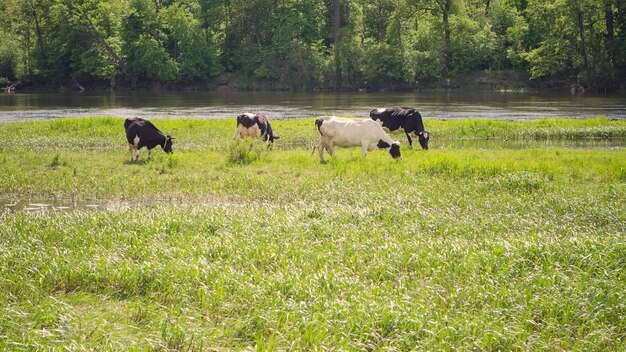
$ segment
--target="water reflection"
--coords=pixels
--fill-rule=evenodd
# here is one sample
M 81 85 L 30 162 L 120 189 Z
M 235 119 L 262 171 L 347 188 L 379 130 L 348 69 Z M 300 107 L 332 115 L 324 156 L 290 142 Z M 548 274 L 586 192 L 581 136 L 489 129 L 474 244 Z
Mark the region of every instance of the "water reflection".
M 244 111 L 268 114 L 273 119 L 312 117 L 326 114 L 359 116 L 366 117 L 371 109 L 379 107 L 398 106 L 413 106 L 418 108 L 426 118 L 448 119 L 477 118 L 502 119 L 530 119 L 550 117 L 586 117 L 603 115 L 612 118 L 626 118 L 626 95 L 593 95 L 575 96 L 567 94 L 544 93 L 440 91 L 394 93 L 317 93 L 212 91 L 208 92 L 137 92 L 28 94 L 24 93 L 0 94 L 0 121 L 17 120 L 36 118 L 100 116 L 125 117 L 129 116 L 214 118 L 231 117 Z

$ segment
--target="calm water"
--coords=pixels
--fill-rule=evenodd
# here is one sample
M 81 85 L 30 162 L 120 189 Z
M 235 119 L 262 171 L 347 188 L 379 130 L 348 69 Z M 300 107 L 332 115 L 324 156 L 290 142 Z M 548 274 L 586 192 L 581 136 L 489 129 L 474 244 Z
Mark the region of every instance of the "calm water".
M 189 92 L 59 93 L 44 94 L 0 93 L 0 121 L 32 119 L 44 119 L 56 117 L 111 116 L 117 117 L 138 116 L 149 118 L 164 117 L 183 117 L 208 118 L 231 117 L 246 111 L 268 114 L 272 119 L 295 118 L 307 118 L 326 114 L 359 116 L 366 117 L 371 109 L 380 107 L 401 106 L 417 107 L 425 118 L 448 119 L 479 118 L 502 119 L 530 119 L 548 117 L 587 117 L 603 115 L 613 118 L 626 118 L 626 95 L 593 95 L 575 96 L 567 94 L 553 94 L 498 92 L 458 92 L 432 91 L 426 92 L 392 93 L 304 93 L 270 92 Z

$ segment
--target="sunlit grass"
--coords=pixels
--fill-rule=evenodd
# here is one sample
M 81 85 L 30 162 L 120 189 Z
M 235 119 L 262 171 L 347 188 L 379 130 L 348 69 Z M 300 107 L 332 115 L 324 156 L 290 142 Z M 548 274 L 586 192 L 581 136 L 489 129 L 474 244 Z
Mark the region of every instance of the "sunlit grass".
M 477 119 L 457 120 L 425 120 L 426 127 L 432 134 L 432 142 L 436 146 L 438 141 L 453 139 L 497 139 L 520 140 L 555 139 L 599 139 L 626 138 L 626 120 L 612 120 L 602 117 L 590 119 L 544 119 L 528 121 L 504 121 Z M 3 123 L 0 133 L 0 140 L 4 141 L 0 146 L 0 150 L 19 148 L 26 148 L 33 150 L 54 148 L 98 150 L 123 147 L 126 143 L 123 131 L 123 118 L 100 118 L 54 119 L 49 121 L 11 122 Z M 236 123 L 234 119 L 155 119 L 155 123 L 160 130 L 177 138 L 175 144 L 179 149 L 206 149 L 224 151 L 225 145 L 233 138 Z M 281 138 L 273 148 L 283 150 L 306 149 L 310 150 L 311 144 L 317 138 L 313 117 L 309 119 L 283 120 L 272 121 L 272 127 Z M 405 147 L 407 143 L 403 135 L 396 136 Z
M 392 160 L 385 151 L 372 151 L 364 160 L 357 149 L 337 149 L 335 158 L 322 165 L 307 145 L 314 136 L 311 120 L 274 121 L 280 140 L 269 150 L 244 163 L 229 161 L 228 147 L 235 129 L 230 120 L 158 120 L 158 128 L 177 137 L 173 156 L 154 149 L 150 162 L 143 151 L 140 162 L 130 162 L 119 118 L 3 123 L 0 137 L 0 197 L 5 200 L 54 200 L 115 201 L 129 206 L 100 211 L 0 211 L 0 349 L 7 350 L 385 350 L 624 350 L 626 334 L 626 163 L 624 149 L 575 149 L 536 145 L 530 148 L 437 147 L 437 138 L 469 139 L 480 131 L 491 139 L 544 135 L 548 138 L 571 138 L 605 130 L 617 137 L 625 124 L 605 119 L 515 122 L 461 121 L 431 121 L 434 147 L 427 151 L 402 147 L 402 160 Z M 543 129 L 566 131 L 543 133 Z

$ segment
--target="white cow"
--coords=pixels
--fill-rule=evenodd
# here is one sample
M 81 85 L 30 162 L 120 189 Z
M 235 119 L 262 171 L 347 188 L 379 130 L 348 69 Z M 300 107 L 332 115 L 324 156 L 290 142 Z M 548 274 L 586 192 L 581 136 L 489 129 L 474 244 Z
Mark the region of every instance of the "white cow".
M 315 123 L 320 133 L 320 142 L 317 148 L 319 152 L 321 161 L 324 162 L 323 151 L 325 148 L 330 156 L 333 157 L 333 146 L 348 147 L 361 146 L 363 157 L 365 157 L 367 153 L 375 148 L 382 149 L 387 149 L 393 158 L 400 158 L 399 142 L 392 140 L 378 123 L 370 119 L 352 119 L 340 118 L 333 116 L 322 116 L 317 119 Z

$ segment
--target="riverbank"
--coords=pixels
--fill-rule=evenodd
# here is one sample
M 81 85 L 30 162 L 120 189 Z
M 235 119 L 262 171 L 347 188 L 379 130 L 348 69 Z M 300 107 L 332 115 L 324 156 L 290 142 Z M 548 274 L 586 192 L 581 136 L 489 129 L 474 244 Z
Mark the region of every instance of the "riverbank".
M 160 349 L 183 350 L 227 349 L 450 350 L 619 350 L 624 349 L 626 285 L 622 275 L 626 214 L 626 174 L 623 148 L 585 148 L 537 144 L 522 148 L 503 148 L 497 141 L 626 139 L 626 121 L 605 119 L 546 119 L 516 122 L 487 120 L 427 121 L 432 135 L 429 151 L 402 147 L 402 159 L 397 162 L 379 150 L 361 158 L 359 149 L 336 149 L 335 158 L 322 165 L 309 144 L 315 137 L 311 119 L 273 121 L 274 130 L 282 137 L 271 150 L 260 149 L 260 157 L 250 162 L 240 162 L 229 153 L 234 126 L 232 119 L 160 119 L 156 124 L 163 131 L 176 137 L 173 156 L 154 149 L 149 162 L 144 149 L 139 162 L 130 162 L 120 118 L 83 118 L 2 123 L 0 130 L 0 194 L 10 201 L 65 199 L 90 202 L 111 201 L 114 206 L 76 211 L 47 208 L 14 211 L 5 205 L 0 214 L 0 310 L 0 349 Z M 452 142 L 477 140 L 492 144 L 458 146 Z
M 121 86 L 104 88 L 95 86 L 84 86 L 74 80 L 65 84 L 25 81 L 6 82 L 6 86 L 1 88 L 1 92 L 16 93 L 48 93 L 89 92 L 180 92 L 225 91 L 235 92 L 242 91 L 273 92 L 371 92 L 411 92 L 444 90 L 449 91 L 518 92 L 533 92 L 579 94 L 596 94 L 623 93 L 626 88 L 618 85 L 612 89 L 598 89 L 576 77 L 568 76 L 559 76 L 537 79 L 530 79 L 528 73 L 523 71 L 493 70 L 476 71 L 446 79 L 434 79 L 417 82 L 413 85 L 407 86 L 374 87 L 366 86 L 343 86 L 339 89 L 320 86 L 294 90 L 288 87 L 281 87 L 261 81 L 242 81 L 235 75 L 223 74 L 210 80 L 189 84 L 156 84 L 140 87 Z

